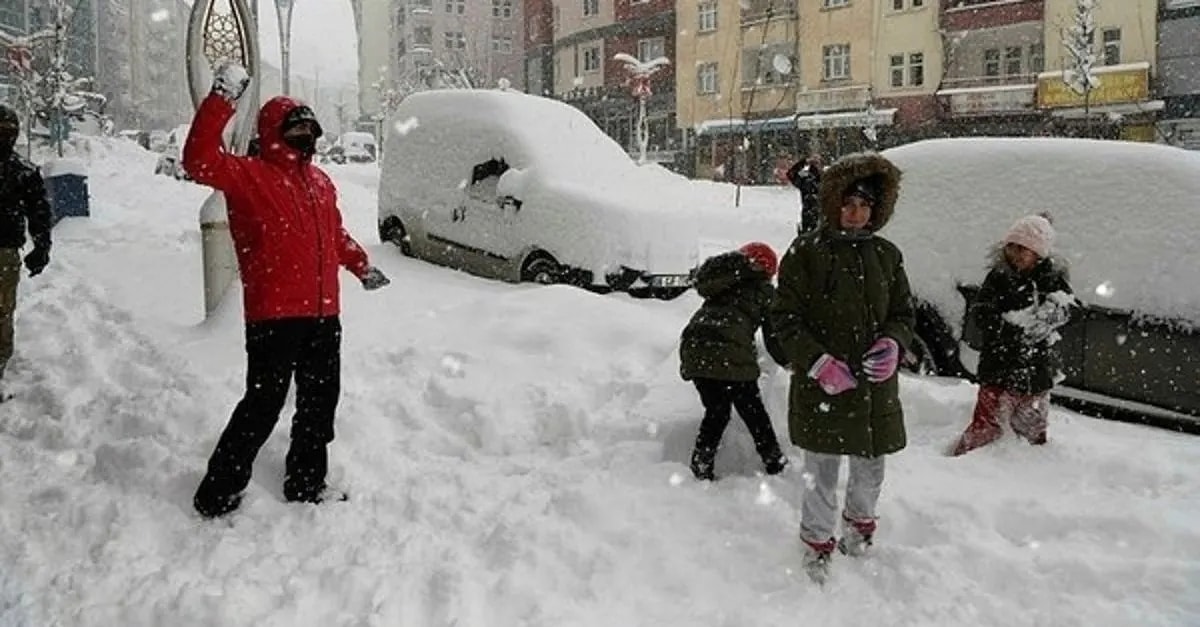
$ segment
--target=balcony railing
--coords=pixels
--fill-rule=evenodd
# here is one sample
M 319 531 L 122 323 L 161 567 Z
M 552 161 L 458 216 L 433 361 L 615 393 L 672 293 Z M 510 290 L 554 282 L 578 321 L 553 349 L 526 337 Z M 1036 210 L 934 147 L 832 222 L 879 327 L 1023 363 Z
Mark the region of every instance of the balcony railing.
M 788 19 L 795 18 L 797 14 L 796 0 L 751 0 L 743 4 L 741 11 L 741 23 L 745 25 L 764 21 L 768 19 Z

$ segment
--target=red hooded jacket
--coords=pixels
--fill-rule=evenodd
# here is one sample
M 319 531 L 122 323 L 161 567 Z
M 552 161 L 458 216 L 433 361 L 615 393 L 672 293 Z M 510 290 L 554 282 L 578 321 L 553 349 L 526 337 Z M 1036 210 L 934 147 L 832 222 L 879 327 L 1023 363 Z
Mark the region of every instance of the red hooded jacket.
M 235 156 L 225 150 L 221 134 L 236 111 L 232 104 L 220 95 L 210 94 L 198 109 L 183 151 L 183 168 L 197 182 L 222 191 L 226 198 L 230 227 L 243 282 L 244 318 L 249 321 L 295 317 L 321 317 L 339 315 L 338 266 L 343 266 L 361 279 L 369 264 L 366 253 L 343 227 L 335 186 L 326 174 L 300 153 L 283 142 L 281 127 L 288 113 L 302 104 L 288 97 L 274 97 L 261 108 L 257 122 L 262 156 Z

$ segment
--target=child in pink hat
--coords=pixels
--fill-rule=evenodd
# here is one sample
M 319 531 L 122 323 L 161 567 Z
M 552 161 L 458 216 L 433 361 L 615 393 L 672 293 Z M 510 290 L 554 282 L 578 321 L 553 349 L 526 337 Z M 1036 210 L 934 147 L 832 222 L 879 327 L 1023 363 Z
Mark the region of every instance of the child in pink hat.
M 1055 232 L 1049 217 L 1044 214 L 1021 217 L 1013 224 L 993 253 L 991 268 L 969 310 L 979 332 L 981 348 L 977 379 L 980 387 L 972 420 L 955 445 L 952 454 L 960 455 L 1001 438 L 1004 424 L 1009 424 L 1018 435 L 1033 444 L 1045 444 L 1050 391 L 1060 374 L 1055 346 L 1059 338 L 1057 330 L 1068 322 L 1075 303 L 1064 262 L 1052 255 Z

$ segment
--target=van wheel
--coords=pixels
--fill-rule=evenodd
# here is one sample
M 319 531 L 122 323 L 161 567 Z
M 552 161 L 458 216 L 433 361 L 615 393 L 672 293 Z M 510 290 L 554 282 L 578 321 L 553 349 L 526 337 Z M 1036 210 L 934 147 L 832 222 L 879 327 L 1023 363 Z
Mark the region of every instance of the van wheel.
M 549 254 L 539 251 L 529 255 L 522 266 L 520 276 L 522 282 L 531 282 L 546 285 L 555 284 L 561 282 L 564 274 L 562 266 Z
M 389 216 L 379 223 L 379 235 L 381 242 L 391 243 L 399 248 L 402 255 L 413 257 L 411 241 L 404 226 L 398 217 L 394 216 Z

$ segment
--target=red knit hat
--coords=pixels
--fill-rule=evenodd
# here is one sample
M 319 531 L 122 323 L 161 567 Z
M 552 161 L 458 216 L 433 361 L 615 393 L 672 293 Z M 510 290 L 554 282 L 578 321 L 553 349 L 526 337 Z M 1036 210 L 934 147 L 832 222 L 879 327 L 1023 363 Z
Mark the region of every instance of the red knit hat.
M 775 252 L 768 244 L 756 241 L 748 243 L 742 246 L 739 251 L 746 256 L 756 265 L 767 273 L 771 277 L 775 276 L 778 269 L 778 258 Z

